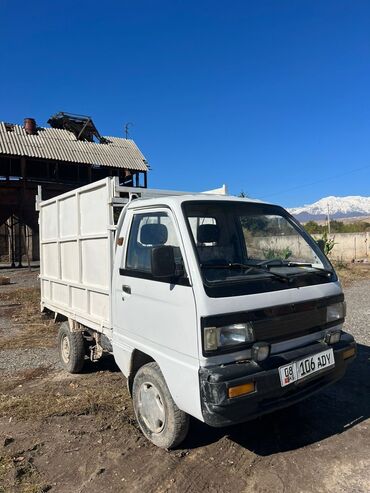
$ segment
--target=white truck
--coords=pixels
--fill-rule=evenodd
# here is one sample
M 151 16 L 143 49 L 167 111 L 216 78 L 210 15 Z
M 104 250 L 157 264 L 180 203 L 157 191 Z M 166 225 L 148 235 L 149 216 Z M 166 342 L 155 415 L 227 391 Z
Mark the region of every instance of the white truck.
M 170 448 L 179 444 L 187 434 L 190 415 L 216 428 L 245 421 L 299 401 L 342 377 L 349 363 L 357 355 L 354 338 L 342 330 L 345 316 L 345 304 L 341 286 L 332 265 L 315 242 L 289 213 L 279 206 L 237 197 L 184 193 L 122 187 L 114 178 L 108 178 L 45 201 L 37 200 L 40 227 L 41 283 L 41 309 L 51 311 L 64 320 L 60 327 L 58 339 L 61 362 L 69 372 L 80 372 L 87 357 L 96 362 L 104 352 L 112 353 L 117 364 L 127 379 L 137 420 L 145 436 L 159 447 Z

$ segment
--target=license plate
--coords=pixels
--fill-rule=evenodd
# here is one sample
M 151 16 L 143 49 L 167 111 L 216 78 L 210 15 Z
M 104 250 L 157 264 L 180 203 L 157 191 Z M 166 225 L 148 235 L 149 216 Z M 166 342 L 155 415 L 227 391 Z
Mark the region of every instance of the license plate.
M 290 363 L 279 368 L 279 372 L 281 384 L 282 387 L 303 379 L 317 372 L 334 366 L 335 364 L 333 349 L 330 349 L 304 358 Z

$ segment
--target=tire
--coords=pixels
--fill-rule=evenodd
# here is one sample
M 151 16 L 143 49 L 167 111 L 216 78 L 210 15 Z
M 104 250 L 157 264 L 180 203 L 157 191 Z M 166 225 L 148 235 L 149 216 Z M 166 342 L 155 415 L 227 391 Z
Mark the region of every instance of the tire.
M 85 348 L 83 336 L 81 332 L 72 332 L 70 331 L 68 322 L 63 322 L 60 327 L 58 334 L 58 348 L 60 361 L 64 369 L 71 373 L 80 373 L 85 363 Z
M 189 426 L 189 416 L 178 408 L 173 400 L 163 376 L 157 363 L 151 362 L 141 367 L 136 374 L 134 378 L 132 391 L 134 412 L 140 427 L 145 437 L 158 447 L 168 449 L 173 448 L 180 444 L 185 438 L 188 432 Z

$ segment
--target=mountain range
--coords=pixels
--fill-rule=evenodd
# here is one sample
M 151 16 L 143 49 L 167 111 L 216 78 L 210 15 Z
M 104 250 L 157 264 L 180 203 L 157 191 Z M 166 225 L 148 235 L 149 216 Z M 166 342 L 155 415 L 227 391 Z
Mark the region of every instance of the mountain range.
M 312 204 L 288 209 L 288 211 L 300 221 L 305 222 L 311 220 L 317 221 L 324 220 L 328 214 L 328 210 L 331 219 L 357 218 L 363 216 L 370 216 L 370 197 L 356 196 L 350 196 L 342 197 L 330 196 L 321 199 Z

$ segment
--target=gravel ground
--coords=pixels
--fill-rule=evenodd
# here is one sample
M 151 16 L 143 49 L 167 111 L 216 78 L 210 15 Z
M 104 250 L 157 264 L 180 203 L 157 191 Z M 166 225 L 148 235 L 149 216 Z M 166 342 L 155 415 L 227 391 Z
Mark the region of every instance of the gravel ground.
M 0 263 L 0 276 L 10 277 L 11 283 L 7 285 L 0 286 L 0 302 L 1 300 L 1 292 L 5 292 L 13 290 L 15 286 L 18 288 L 30 288 L 35 287 L 39 285 L 38 275 L 39 273 L 39 266 L 32 266 L 30 271 L 24 268 L 16 268 L 14 269 L 1 267 Z
M 0 370 L 11 373 L 15 371 L 42 367 L 61 368 L 57 352 L 55 348 L 34 348 L 30 349 L 9 349 L 0 351 Z
M 345 326 L 345 330 L 353 334 L 357 342 L 363 344 L 370 345 L 370 280 L 366 280 L 362 281 L 358 281 L 350 287 L 344 289 L 345 296 L 347 304 L 347 316 Z
M 0 337 L 13 337 L 22 332 L 22 324 L 18 324 L 14 322 L 18 310 L 22 310 L 22 303 L 9 301 L 2 298 L 1 293 L 9 293 L 16 289 L 27 289 L 40 287 L 38 278 L 39 270 L 37 266 L 33 266 L 30 271 L 26 268 L 20 269 L 0 268 L 0 275 L 9 276 L 12 284 L 0 286 Z M 0 368 L 2 376 L 7 374 L 11 374 L 16 371 L 41 367 L 61 368 L 56 348 L 38 347 L 36 348 L 12 349 L 0 350 Z M 52 326 L 56 336 L 58 325 Z

